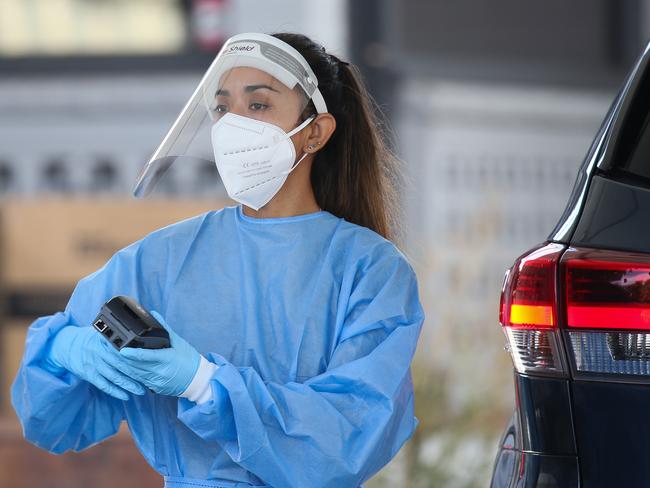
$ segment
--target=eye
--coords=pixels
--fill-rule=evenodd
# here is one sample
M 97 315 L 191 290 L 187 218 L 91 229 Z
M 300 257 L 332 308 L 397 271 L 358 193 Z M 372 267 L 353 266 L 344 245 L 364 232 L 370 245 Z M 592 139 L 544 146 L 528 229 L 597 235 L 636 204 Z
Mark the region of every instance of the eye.
M 218 113 L 223 113 L 227 112 L 227 106 L 222 104 L 218 105 L 217 105 L 214 111 Z
M 268 108 L 268 105 L 261 103 L 251 103 L 249 107 L 252 111 L 257 111 L 264 110 Z

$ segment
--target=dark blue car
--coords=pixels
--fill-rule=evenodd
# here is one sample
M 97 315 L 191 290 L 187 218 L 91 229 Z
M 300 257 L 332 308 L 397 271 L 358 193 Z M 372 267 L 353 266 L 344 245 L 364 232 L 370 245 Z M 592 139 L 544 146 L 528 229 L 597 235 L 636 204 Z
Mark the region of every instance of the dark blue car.
M 506 273 L 501 299 L 500 320 L 514 364 L 515 412 L 501 439 L 492 479 L 492 488 L 547 487 L 650 487 L 650 43 L 635 65 L 613 103 L 582 164 L 566 210 L 546 241 L 522 255 Z

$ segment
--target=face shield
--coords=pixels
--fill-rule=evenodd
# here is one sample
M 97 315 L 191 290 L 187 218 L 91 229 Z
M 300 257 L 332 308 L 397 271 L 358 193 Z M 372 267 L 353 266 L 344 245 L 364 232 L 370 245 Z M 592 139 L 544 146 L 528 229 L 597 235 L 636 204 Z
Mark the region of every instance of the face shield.
M 311 99 L 318 113 L 326 113 L 327 109 L 322 95 L 318 89 L 315 75 L 301 54 L 285 42 L 266 34 L 251 33 L 238 35 L 228 39 L 206 72 L 198 86 L 151 158 L 143 167 L 133 191 L 135 197 L 147 196 L 172 164 L 194 164 L 207 161 L 214 163 L 214 154 L 211 139 L 211 127 L 227 112 L 272 124 L 288 132 L 300 125 L 302 114 Z

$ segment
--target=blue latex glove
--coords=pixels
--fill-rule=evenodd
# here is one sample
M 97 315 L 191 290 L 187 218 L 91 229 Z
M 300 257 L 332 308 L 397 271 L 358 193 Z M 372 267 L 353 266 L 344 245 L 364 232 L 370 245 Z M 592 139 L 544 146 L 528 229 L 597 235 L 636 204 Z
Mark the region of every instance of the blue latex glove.
M 198 370 L 201 356 L 188 342 L 174 332 L 159 313 L 155 311 L 150 312 L 169 333 L 171 347 L 162 349 L 150 349 L 125 347 L 120 350 L 119 354 L 123 360 L 116 365 L 123 373 L 146 386 L 156 393 L 171 396 L 178 396 L 186 390 Z
M 67 326 L 62 329 L 54 336 L 48 354 L 45 359 L 46 365 L 51 372 L 58 372 L 62 369 L 67 370 L 82 379 L 89 382 L 102 391 L 120 400 L 129 400 L 128 392 L 138 395 L 143 395 L 145 391 L 144 387 L 115 368 L 115 364 L 121 360 L 118 352 L 92 327 Z

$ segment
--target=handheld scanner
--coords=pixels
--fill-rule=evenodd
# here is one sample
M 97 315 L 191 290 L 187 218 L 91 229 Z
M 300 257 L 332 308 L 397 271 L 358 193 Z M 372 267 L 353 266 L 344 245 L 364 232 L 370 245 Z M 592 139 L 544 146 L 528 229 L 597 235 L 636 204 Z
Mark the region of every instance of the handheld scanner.
M 119 351 L 124 347 L 155 349 L 170 347 L 169 335 L 166 329 L 148 312 L 132 298 L 125 296 L 115 296 L 103 305 L 93 324 L 94 328 Z

